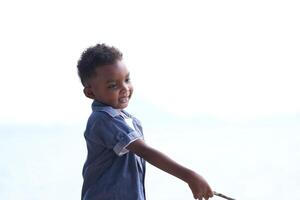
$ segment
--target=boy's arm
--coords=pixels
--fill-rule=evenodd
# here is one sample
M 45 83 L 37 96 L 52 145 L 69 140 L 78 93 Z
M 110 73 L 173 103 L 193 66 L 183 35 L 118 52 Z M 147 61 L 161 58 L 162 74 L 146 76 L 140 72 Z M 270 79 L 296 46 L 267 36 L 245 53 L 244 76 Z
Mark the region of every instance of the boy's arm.
M 204 198 L 207 199 L 213 196 L 213 193 L 210 187 L 203 177 L 202 177 L 193 171 L 177 163 L 164 154 L 153 148 L 149 146 L 142 140 L 138 139 L 127 146 L 126 148 L 130 151 L 136 154 L 144 159 L 151 164 L 168 173 L 186 182 L 189 186 L 192 191 L 193 195 L 195 199 L 200 199 Z

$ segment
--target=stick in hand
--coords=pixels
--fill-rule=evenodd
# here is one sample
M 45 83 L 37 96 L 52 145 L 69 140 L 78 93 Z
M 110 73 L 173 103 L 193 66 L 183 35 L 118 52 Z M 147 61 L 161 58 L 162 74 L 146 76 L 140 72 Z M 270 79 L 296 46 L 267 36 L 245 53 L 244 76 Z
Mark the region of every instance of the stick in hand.
M 214 195 L 224 198 L 228 200 L 236 200 L 232 198 L 231 198 L 220 193 L 214 191 L 214 193 L 213 191 Z

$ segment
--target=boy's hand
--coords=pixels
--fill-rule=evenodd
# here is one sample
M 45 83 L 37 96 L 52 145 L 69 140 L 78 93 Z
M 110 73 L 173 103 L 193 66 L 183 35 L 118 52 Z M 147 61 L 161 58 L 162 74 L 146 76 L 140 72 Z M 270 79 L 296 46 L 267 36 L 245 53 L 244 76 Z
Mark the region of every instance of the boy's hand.
M 195 199 L 202 200 L 203 198 L 206 200 L 207 200 L 211 197 L 213 197 L 213 192 L 212 190 L 206 181 L 203 177 L 194 172 L 193 172 L 191 176 L 188 181 L 188 184 L 192 192 Z

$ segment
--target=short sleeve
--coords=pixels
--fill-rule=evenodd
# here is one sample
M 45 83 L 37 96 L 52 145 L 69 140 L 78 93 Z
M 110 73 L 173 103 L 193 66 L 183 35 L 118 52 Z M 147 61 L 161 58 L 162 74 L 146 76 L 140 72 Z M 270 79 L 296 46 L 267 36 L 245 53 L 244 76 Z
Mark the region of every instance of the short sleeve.
M 128 125 L 124 119 L 120 116 L 113 117 L 109 116 L 104 113 L 99 118 L 99 116 L 95 118 L 90 121 L 90 128 L 86 136 L 93 140 L 94 142 L 102 145 L 109 149 L 112 149 L 116 154 L 120 156 L 127 153 L 128 151 L 126 148 L 130 143 L 140 138 L 141 138 L 140 134 L 134 129 Z

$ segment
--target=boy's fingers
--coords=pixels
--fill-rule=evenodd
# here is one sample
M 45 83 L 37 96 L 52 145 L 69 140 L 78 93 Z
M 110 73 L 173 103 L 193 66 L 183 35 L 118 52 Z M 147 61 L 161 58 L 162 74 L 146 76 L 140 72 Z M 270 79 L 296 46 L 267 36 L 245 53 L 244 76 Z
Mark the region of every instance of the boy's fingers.
M 209 187 L 208 189 L 208 193 L 209 197 L 213 197 L 214 194 L 212 189 Z
M 210 196 L 208 197 L 213 197 L 214 195 L 213 191 L 211 189 L 208 194 Z
M 203 200 L 203 196 L 199 194 L 200 195 L 196 195 L 198 196 L 194 199 L 200 200 Z
M 204 197 L 205 200 L 207 200 L 211 197 L 213 197 L 208 194 L 207 193 Z

